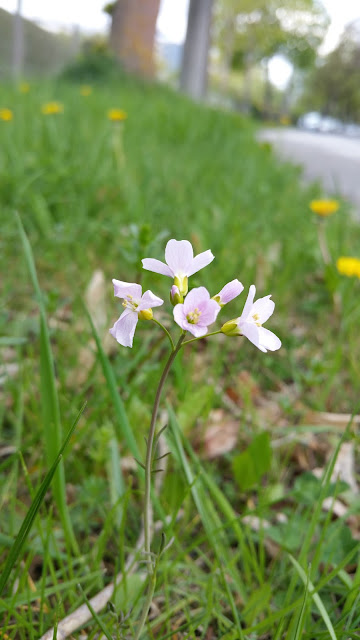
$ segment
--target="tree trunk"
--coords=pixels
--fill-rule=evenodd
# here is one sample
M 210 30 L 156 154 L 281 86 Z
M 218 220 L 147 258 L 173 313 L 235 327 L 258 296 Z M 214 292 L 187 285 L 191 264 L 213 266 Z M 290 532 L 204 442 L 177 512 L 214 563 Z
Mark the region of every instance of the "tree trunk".
M 112 22 L 110 36 L 110 47 L 125 69 L 126 71 L 147 77 L 151 77 L 155 74 L 154 53 L 154 45 L 157 17 L 159 8 L 160 0 L 117 0 L 112 12 Z
M 252 56 L 249 52 L 245 54 L 244 63 L 243 81 L 242 92 L 242 109 L 243 113 L 248 114 L 250 113 L 252 106 L 252 99 L 253 71 Z
M 264 98 L 263 107 L 264 115 L 266 119 L 272 119 L 273 115 L 273 86 L 270 80 L 269 69 L 269 59 L 264 59 Z
M 14 79 L 18 81 L 23 74 L 24 60 L 24 33 L 22 13 L 22 0 L 17 0 L 17 10 L 14 16 L 13 21 L 13 75 Z
M 200 99 L 205 96 L 207 87 L 207 75 L 208 57 L 213 0 L 190 0 L 186 39 L 184 47 L 183 57 L 180 81 L 180 88 L 186 93 L 195 99 Z

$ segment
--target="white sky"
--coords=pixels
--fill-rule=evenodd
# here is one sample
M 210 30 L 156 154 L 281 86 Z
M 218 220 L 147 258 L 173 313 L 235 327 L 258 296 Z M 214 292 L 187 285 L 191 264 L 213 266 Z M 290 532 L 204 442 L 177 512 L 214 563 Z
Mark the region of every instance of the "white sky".
M 109 23 L 109 17 L 102 10 L 108 0 L 0 0 L 0 7 L 12 12 L 16 12 L 17 4 L 21 2 L 23 16 L 37 21 L 43 26 L 51 29 L 66 28 L 71 28 L 78 25 L 83 30 L 91 32 L 107 31 Z M 335 47 L 345 25 L 349 22 L 360 17 L 360 0 L 321 0 L 331 18 L 331 23 L 325 43 L 321 50 L 325 53 Z M 188 0 L 162 0 L 158 20 L 158 28 L 160 32 L 168 41 L 181 43 L 185 38 Z M 282 58 L 278 58 L 273 62 L 271 71 L 272 79 L 276 82 L 277 78 L 283 78 L 283 82 L 279 81 L 280 86 L 286 84 L 286 78 L 289 74 L 289 65 Z

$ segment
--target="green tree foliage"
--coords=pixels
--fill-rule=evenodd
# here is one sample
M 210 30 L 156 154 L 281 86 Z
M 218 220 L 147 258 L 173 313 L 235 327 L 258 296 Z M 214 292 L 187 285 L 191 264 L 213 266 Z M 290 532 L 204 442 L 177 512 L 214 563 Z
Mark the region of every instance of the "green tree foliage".
M 306 68 L 314 62 L 316 55 L 316 51 L 323 39 L 329 22 L 326 12 L 315 0 L 218 0 L 214 25 L 215 38 L 220 51 L 224 56 L 229 56 L 229 43 L 231 43 L 231 63 L 236 67 L 244 68 L 249 61 L 254 65 L 277 54 L 283 54 L 296 68 Z
M 346 30 L 337 48 L 327 56 L 324 62 L 314 70 L 311 76 L 304 101 L 304 107 L 316 108 L 327 114 L 349 121 L 360 121 L 360 23 L 352 23 Z

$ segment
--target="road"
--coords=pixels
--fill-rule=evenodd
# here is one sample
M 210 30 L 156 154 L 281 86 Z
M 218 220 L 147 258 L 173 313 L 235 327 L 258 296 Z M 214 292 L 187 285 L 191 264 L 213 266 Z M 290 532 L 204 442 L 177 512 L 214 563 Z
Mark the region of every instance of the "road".
M 260 132 L 259 138 L 271 142 L 282 158 L 303 166 L 303 176 L 306 181 L 318 180 L 323 184 L 324 196 L 340 194 L 353 203 L 355 216 L 360 220 L 360 139 L 354 139 L 332 134 L 312 133 L 290 128 L 278 128 L 276 129 L 265 129 Z

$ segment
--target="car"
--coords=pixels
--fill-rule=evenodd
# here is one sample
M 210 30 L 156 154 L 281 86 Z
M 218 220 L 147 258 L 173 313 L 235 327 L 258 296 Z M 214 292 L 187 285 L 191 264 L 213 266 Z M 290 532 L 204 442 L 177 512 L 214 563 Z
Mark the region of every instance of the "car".
M 305 114 L 299 118 L 297 123 L 300 128 L 309 131 L 314 131 L 324 133 L 342 133 L 344 130 L 344 126 L 342 122 L 338 119 L 331 116 L 324 115 L 319 112 L 314 111 Z
M 344 126 L 343 131 L 346 136 L 351 137 L 360 137 L 360 125 L 359 125 L 355 123 L 346 123 Z
M 320 121 L 318 131 L 325 133 L 341 133 L 343 130 L 343 123 L 339 119 L 329 116 L 323 116 Z
M 315 112 L 309 112 L 304 114 L 298 119 L 297 124 L 299 128 L 309 131 L 318 131 L 320 126 L 321 121 L 323 117 L 321 113 L 313 111 Z

